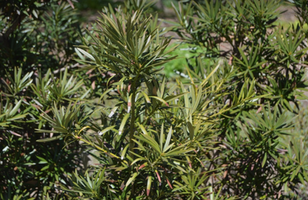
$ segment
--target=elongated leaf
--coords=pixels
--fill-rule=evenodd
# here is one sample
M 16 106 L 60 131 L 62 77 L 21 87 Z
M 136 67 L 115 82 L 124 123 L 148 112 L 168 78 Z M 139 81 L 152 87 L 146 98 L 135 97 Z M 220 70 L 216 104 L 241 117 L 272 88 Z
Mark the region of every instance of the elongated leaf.
M 193 140 L 194 136 L 194 128 L 190 122 L 187 122 L 187 126 L 189 130 L 189 134 L 190 140 Z
M 138 173 L 136 172 L 131 176 L 133 177 L 130 177 L 126 183 L 125 187 L 128 187 L 135 179 L 138 175 Z
M 144 134 L 148 134 L 148 133 L 142 124 L 138 123 L 137 123 L 140 128 Z
M 127 150 L 129 146 L 129 144 L 127 144 L 125 148 L 123 150 L 121 154 L 121 159 L 123 160 L 125 157 Z
M 123 133 L 124 127 L 130 115 L 128 112 L 124 117 L 121 123 L 119 130 L 119 135 L 121 135 Z
M 170 127 L 166 141 L 164 147 L 163 151 L 164 153 L 169 145 L 171 138 L 172 134 L 173 130 L 172 132 L 172 127 Z
M 22 101 L 21 100 L 17 102 L 17 103 L 11 111 L 10 110 L 9 116 L 11 116 L 15 115 L 18 110 L 20 106 Z
M 109 131 L 113 129 L 115 126 L 112 126 L 108 127 L 99 132 L 99 134 L 100 136 Z
M 76 46 L 75 50 L 80 57 L 80 53 L 81 53 L 85 56 L 89 58 L 94 61 L 95 61 L 95 58 L 90 54 L 84 50 L 80 48 L 77 48 Z M 83 58 L 82 56 L 81 58 Z
M 145 135 L 136 136 L 136 138 L 145 142 L 148 144 L 160 154 L 163 152 L 161 151 L 160 148 L 159 144 L 154 140 L 156 139 L 152 138 L 149 134 L 143 134 Z
M 64 136 L 60 135 L 58 136 L 57 136 L 49 138 L 39 139 L 35 141 L 39 142 L 48 142 L 52 141 L 57 140 L 63 137 Z
M 159 97 L 155 96 L 148 96 L 151 98 L 157 99 L 159 101 L 163 103 L 167 106 L 169 107 L 169 104 L 163 99 Z
M 147 184 L 147 196 L 151 195 L 150 194 L 152 180 L 152 176 L 148 176 L 147 179 L 148 179 Z

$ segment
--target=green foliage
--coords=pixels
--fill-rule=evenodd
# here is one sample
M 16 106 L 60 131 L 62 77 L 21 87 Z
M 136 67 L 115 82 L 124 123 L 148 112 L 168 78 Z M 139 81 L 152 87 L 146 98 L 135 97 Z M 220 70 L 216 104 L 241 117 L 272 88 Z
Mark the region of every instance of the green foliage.
M 50 193 L 52 198 L 61 193 L 55 193 L 55 182 L 68 182 L 64 173 L 69 173 L 77 167 L 82 160 L 79 156 L 81 149 L 78 143 L 74 142 L 67 144 L 62 140 L 51 142 L 47 144 L 39 143 L 35 141 L 52 141 L 56 139 L 52 135 L 58 132 L 52 130 L 46 123 L 47 116 L 41 114 L 41 112 L 48 115 L 53 105 L 70 105 L 73 99 L 69 98 L 74 95 L 75 99 L 82 99 L 82 96 L 76 96 L 79 91 L 83 94 L 83 90 L 80 90 L 82 84 L 75 82 L 72 75 L 68 80 L 67 70 L 58 79 L 51 75 L 50 69 L 44 78 L 38 78 L 35 82 L 31 77 L 31 73 L 27 73 L 22 79 L 23 70 L 15 68 L 13 77 L 5 84 L 4 90 L 1 94 L 1 112 L 0 110 L 1 137 L 1 169 L 0 177 L 1 193 L 5 199 L 16 195 L 20 195 L 24 198 L 33 197 L 39 197 Z M 43 128 L 47 130 L 41 135 L 35 132 L 37 128 Z M 78 110 L 78 114 L 83 118 L 82 110 Z M 68 90 L 75 93 L 71 93 Z
M 306 87 L 305 74 L 307 43 L 307 35 L 304 29 L 304 11 L 300 7 L 305 2 L 295 1 L 298 17 L 302 17 L 297 26 L 282 27 L 275 23 L 279 15 L 276 11 L 281 1 L 210 1 L 180 2 L 174 9 L 179 22 L 169 29 L 176 32 L 182 40 L 180 45 L 171 44 L 171 39 L 163 36 L 167 30 L 160 27 L 157 14 L 151 12 L 152 1 L 126 1 L 119 8 L 104 7 L 99 20 L 83 35 L 82 44 L 74 46 L 75 58 L 80 68 L 76 70 L 58 69 L 72 63 L 72 44 L 77 43 L 76 33 L 69 22 L 74 22 L 74 14 L 65 14 L 71 7 L 61 4 L 50 8 L 55 12 L 48 12 L 39 17 L 44 21 L 57 22 L 59 26 L 45 27 L 46 33 L 39 35 L 46 39 L 46 43 L 38 42 L 43 46 L 47 44 L 52 55 L 45 68 L 32 68 L 23 57 L 19 65 L 2 78 L 0 110 L 1 140 L 0 193 L 4 199 L 16 198 L 71 199 L 276 199 L 292 198 L 305 195 L 298 189 L 307 185 L 307 138 L 304 116 L 299 99 L 306 99 L 304 92 Z M 3 57 L 4 65 L 10 66 L 11 62 Z M 86 161 L 81 154 L 89 157 L 91 161 Z M 34 29 L 36 22 L 30 20 Z
M 2 41 L 0 47 L 1 51 L 0 56 L 1 63 L 0 68 L 2 74 L 6 74 L 6 70 L 12 77 L 13 73 L 13 67 L 19 67 L 24 69 L 24 72 L 30 72 L 34 69 L 41 71 L 42 73 L 46 73 L 48 69 L 56 70 L 72 63 L 71 57 L 74 52 L 73 45 L 78 43 L 78 34 L 80 30 L 77 20 L 78 19 L 77 14 L 72 8 L 70 4 L 63 2 L 59 5 L 56 1 L 40 2 L 36 1 L 21 2 L 18 1 L 11 4 L 4 1 L 6 4 L 0 5 L 2 15 L 4 22 L 3 26 L 1 29 L 0 41 Z M 14 15 L 12 16 L 5 16 L 7 15 Z
M 0 187 L 1 199 L 28 199 L 41 198 L 52 199 L 61 198 L 61 193 L 55 187 L 55 182 L 67 182 L 67 177 L 63 174 L 72 172 L 81 162 L 80 152 L 82 151 L 79 144 L 75 142 L 67 144 L 62 140 L 55 141 L 47 144 L 37 143 L 36 140 L 52 139 L 53 133 L 36 134 L 36 129 L 41 128 L 51 130 L 42 116 L 41 112 L 48 113 L 54 104 L 58 106 L 71 104 L 70 98 L 79 98 L 78 92 L 84 93 L 80 89 L 82 84 L 79 80 L 67 78 L 67 71 L 64 79 L 58 69 L 73 64 L 72 57 L 74 50 L 73 45 L 77 43 L 79 29 L 77 13 L 72 9 L 71 1 L 63 1 L 59 5 L 57 1 L 1 1 L 0 5 L 1 21 L 0 46 L 0 73 L 2 74 L 0 87 L 1 99 L 1 123 L 1 141 Z
M 213 52 L 202 57 L 216 56 L 221 57 L 227 56 L 229 63 L 237 75 L 230 79 L 230 87 L 226 90 L 235 92 L 226 97 L 230 105 L 247 95 L 255 93 L 259 96 L 248 103 L 243 104 L 240 109 L 234 109 L 222 116 L 222 123 L 218 126 L 222 128 L 221 137 L 222 144 L 227 146 L 220 152 L 226 156 L 221 166 L 228 166 L 223 178 L 224 190 L 227 194 L 232 191 L 241 198 L 279 198 L 284 183 L 294 188 L 298 180 L 304 180 L 298 171 L 307 171 L 299 165 L 293 167 L 289 166 L 290 162 L 294 163 L 285 155 L 281 155 L 277 152 L 282 136 L 280 132 L 275 131 L 276 128 L 288 128 L 284 114 L 285 110 L 297 112 L 297 98 L 305 98 L 303 92 L 299 92 L 298 88 L 306 88 L 304 66 L 306 62 L 306 46 L 303 41 L 307 38 L 305 33 L 300 26 L 287 28 L 281 27 L 275 27 L 275 22 L 278 16 L 277 9 L 280 1 L 238 1 L 234 2 L 212 1 L 204 1 L 203 5 L 195 3 L 185 4 L 179 4 L 179 9 L 174 7 L 180 23 L 174 29 L 180 37 L 190 43 L 198 44 Z M 256 118 L 256 114 L 263 110 L 267 106 L 267 113 L 262 115 L 263 119 Z M 229 46 L 229 48 L 220 49 L 223 46 Z M 247 79 L 253 81 L 246 84 Z M 248 188 L 257 188 L 254 191 Z M 200 74 L 200 70 L 194 70 Z M 299 148 L 296 152 L 302 152 Z M 288 146 L 292 146 L 289 141 Z

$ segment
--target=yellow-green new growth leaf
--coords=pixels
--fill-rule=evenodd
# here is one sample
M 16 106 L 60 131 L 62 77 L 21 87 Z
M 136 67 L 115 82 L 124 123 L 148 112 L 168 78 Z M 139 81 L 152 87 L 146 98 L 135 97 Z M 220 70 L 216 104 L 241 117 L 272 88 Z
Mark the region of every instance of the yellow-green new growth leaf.
M 159 97 L 155 96 L 148 96 L 151 98 L 157 99 L 159 101 L 163 103 L 167 106 L 169 107 L 169 104 L 163 99 Z
M 127 187 L 134 181 L 138 174 L 136 171 L 132 176 L 133 177 L 130 177 L 126 183 L 125 187 Z
M 121 159 L 122 161 L 125 157 L 127 150 L 129 146 L 129 144 L 127 144 L 123 150 L 121 154 Z
M 141 130 L 144 134 L 148 134 L 146 130 L 143 125 L 137 122 L 137 123 Z
M 123 133 L 124 127 L 130 115 L 128 112 L 124 117 L 121 123 L 119 130 L 119 135 L 121 135 Z
M 80 48 L 77 48 L 76 46 L 75 50 L 79 57 L 83 60 L 84 60 L 83 54 L 85 57 L 86 55 L 86 57 L 91 59 L 91 60 L 95 61 L 95 59 L 91 54 Z M 82 53 L 83 55 L 81 55 Z
M 109 131 L 113 129 L 115 126 L 112 126 L 108 127 L 99 132 L 99 134 L 100 136 Z
M 172 132 L 172 127 L 170 127 L 166 141 L 164 147 L 163 152 L 164 152 L 170 148 L 171 148 L 171 144 L 169 147 L 169 145 L 171 138 L 172 134 L 173 130 Z
M 149 96 L 144 92 L 142 90 L 141 92 L 146 100 L 148 102 L 146 103 L 151 103 Z

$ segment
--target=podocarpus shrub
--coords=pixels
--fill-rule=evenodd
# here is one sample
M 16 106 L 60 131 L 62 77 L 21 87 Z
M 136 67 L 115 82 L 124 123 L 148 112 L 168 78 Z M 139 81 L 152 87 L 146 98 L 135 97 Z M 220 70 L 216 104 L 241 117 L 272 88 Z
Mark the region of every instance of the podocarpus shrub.
M 292 125 L 285 113 L 296 112 L 297 98 L 302 97 L 298 89 L 305 86 L 303 79 L 305 60 L 305 34 L 300 29 L 292 28 L 275 27 L 279 3 L 274 1 L 205 1 L 201 3 L 179 4 L 179 11 L 175 8 L 180 24 L 173 28 L 186 43 L 200 45 L 208 51 L 188 60 L 187 74 L 190 81 L 183 79 L 173 83 L 155 73 L 158 65 L 162 65 L 165 58 L 162 53 L 168 42 L 160 42 L 160 30 L 156 28 L 156 17 L 142 14 L 142 9 L 127 13 L 119 8 L 117 11 L 106 9 L 86 44 L 76 49 L 86 69 L 105 75 L 111 72 L 117 75 L 108 78 L 108 88 L 103 89 L 100 100 L 102 110 L 92 124 L 86 127 L 91 132 L 80 132 L 72 136 L 98 151 L 97 160 L 100 164 L 100 170 L 94 168 L 94 175 L 85 174 L 86 179 L 76 173 L 72 180 L 74 188 L 63 187 L 72 195 L 90 198 L 150 198 L 154 199 L 167 198 L 174 199 L 223 198 L 284 198 L 284 186 L 294 189 L 300 181 L 305 184 L 307 160 L 302 145 L 298 148 L 286 141 L 292 136 L 287 131 Z M 224 53 L 219 47 L 222 42 L 228 43 L 231 48 Z M 204 65 L 204 58 L 212 58 L 214 65 Z M 94 85 L 100 84 L 97 80 Z
M 79 26 L 77 22 L 77 14 L 68 2 L 48 1 L 5 1 L 0 2 L 1 31 L 0 36 L 0 72 L 1 76 L 0 93 L 0 199 L 28 199 L 32 198 L 43 199 L 49 194 L 51 199 L 55 199 L 60 192 L 54 188 L 56 182 L 68 182 L 65 173 L 69 173 L 80 166 L 81 159 L 79 155 L 82 149 L 78 143 L 67 144 L 63 140 L 53 141 L 49 143 L 37 143 L 38 139 L 49 138 L 53 135 L 46 132 L 42 135 L 35 132 L 38 128 L 52 129 L 41 116 L 42 111 L 48 113 L 53 106 L 69 105 L 78 92 L 84 92 L 81 88 L 82 82 L 72 79 L 58 69 L 73 65 L 71 57 L 74 52 L 73 44 L 77 44 Z
M 70 177 L 70 182 L 59 182 L 58 187 L 70 198 L 101 199 L 248 199 L 270 199 L 287 198 L 286 187 L 295 192 L 299 183 L 307 183 L 307 156 L 304 141 L 300 138 L 292 138 L 293 134 L 288 131 L 293 125 L 289 113 L 297 113 L 297 99 L 303 96 L 301 92 L 305 86 L 303 73 L 306 62 L 306 35 L 301 29 L 302 24 L 286 30 L 282 27 L 275 27 L 277 1 L 205 1 L 201 3 L 180 4 L 175 9 L 179 19 L 179 25 L 173 28 L 190 45 L 201 45 L 205 52 L 187 59 L 187 70 L 183 72 L 190 78 L 182 78 L 172 82 L 158 73 L 165 63 L 174 58 L 168 56 L 167 48 L 170 44 L 170 38 L 163 38 L 163 32 L 157 23 L 157 15 L 144 12 L 150 4 L 145 1 L 127 1 L 128 8 L 105 8 L 97 23 L 84 39 L 83 44 L 75 48 L 79 63 L 83 66 L 79 72 L 80 81 L 71 77 L 67 71 L 57 80 L 49 73 L 32 83 L 29 78 L 21 88 L 31 85 L 31 91 L 37 95 L 26 103 L 33 104 L 35 108 L 29 111 L 22 108 L 20 114 L 29 113 L 43 121 L 39 128 L 38 133 L 48 134 L 49 138 L 41 138 L 40 142 L 52 140 L 70 143 L 77 142 L 85 146 L 95 159 L 95 164 L 86 171 L 78 170 L 72 175 L 68 173 L 62 178 Z M 15 107 L 5 107 L 6 116 L 0 123 L 5 124 L 10 117 L 22 118 L 17 112 L 20 105 L 17 101 Z M 222 52 L 219 45 L 224 42 L 232 46 L 228 52 Z M 40 159 L 41 163 L 52 167 L 51 161 Z M 5 127 L 6 135 L 13 127 Z M 41 115 L 33 115 L 34 110 Z
M 192 2 L 188 4 L 179 4 L 179 8 L 174 7 L 180 24 L 173 29 L 187 42 L 207 48 L 207 52 L 194 57 L 190 61 L 192 68 L 192 74 L 204 76 L 202 60 L 209 57 L 219 58 L 224 57 L 228 59 L 232 69 L 236 71 L 236 75 L 229 81 L 230 86 L 227 91 L 234 91 L 224 99 L 231 105 L 242 97 L 242 89 L 248 90 L 249 85 L 253 87 L 253 91 L 260 97 L 254 99 L 257 104 L 244 104 L 240 109 L 226 113 L 221 116 L 222 123 L 217 126 L 221 129 L 220 139 L 221 143 L 225 148 L 220 151 L 220 158 L 226 156 L 223 160 L 217 159 L 217 166 L 226 166 L 222 180 L 223 185 L 223 191 L 227 194 L 237 195 L 241 198 L 283 198 L 283 185 L 294 189 L 299 181 L 305 184 L 307 158 L 300 152 L 306 143 L 298 139 L 297 144 L 287 142 L 293 135 L 286 134 L 287 120 L 284 113 L 288 111 L 296 113 L 298 109 L 298 99 L 306 98 L 302 92 L 306 86 L 305 81 L 305 75 L 307 45 L 306 44 L 307 35 L 302 28 L 305 23 L 306 1 L 294 1 L 300 23 L 297 27 L 291 26 L 287 29 L 281 26 L 276 22 L 280 13 L 277 10 L 280 5 L 279 1 L 208 1 L 198 4 Z M 244 85 L 243 81 L 249 81 L 248 85 Z M 299 135 L 294 133 L 294 138 Z M 294 145 L 301 148 L 293 148 Z M 296 161 L 301 165 L 295 165 Z M 207 66 L 208 70 L 213 67 Z

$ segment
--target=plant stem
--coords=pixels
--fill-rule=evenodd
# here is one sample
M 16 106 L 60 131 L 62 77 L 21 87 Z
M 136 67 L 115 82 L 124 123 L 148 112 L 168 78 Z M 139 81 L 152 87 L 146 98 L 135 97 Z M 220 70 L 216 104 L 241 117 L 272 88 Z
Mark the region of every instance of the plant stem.
M 137 80 L 138 82 L 139 75 L 137 75 L 132 84 L 131 87 L 132 96 L 131 101 L 131 122 L 130 126 L 129 141 L 129 150 L 130 150 L 129 154 L 132 160 L 134 160 L 134 154 L 132 153 L 133 151 L 134 145 L 133 138 L 134 140 L 135 124 L 135 119 L 136 121 L 135 112 L 135 106 L 136 90 L 137 92 L 136 85 Z M 135 199 L 135 195 L 134 197 L 135 191 L 135 186 L 133 183 L 131 190 L 131 198 L 132 196 L 134 200 Z M 131 164 L 131 161 L 128 163 Z
M 129 148 L 130 152 L 129 153 L 132 160 L 134 159 L 134 155 L 131 152 L 133 151 L 134 145 L 133 138 L 134 140 L 135 123 L 136 118 L 135 115 L 135 106 L 136 90 L 137 92 L 136 85 L 137 80 L 138 82 L 139 74 L 134 80 L 131 87 L 132 96 L 131 101 L 131 117 L 129 139 Z
M 129 147 L 130 152 L 133 151 L 134 142 L 133 141 L 134 137 L 135 123 L 135 91 L 132 95 L 131 110 L 131 122 L 130 127 L 129 142 L 130 142 Z M 132 160 L 134 155 L 130 153 L 130 158 L 131 156 Z

